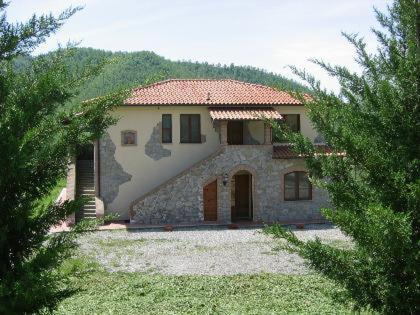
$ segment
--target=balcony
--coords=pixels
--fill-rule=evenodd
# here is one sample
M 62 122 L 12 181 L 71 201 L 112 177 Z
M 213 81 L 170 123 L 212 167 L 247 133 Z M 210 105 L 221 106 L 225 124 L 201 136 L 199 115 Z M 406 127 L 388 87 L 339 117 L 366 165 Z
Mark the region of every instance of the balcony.
M 231 145 L 271 145 L 271 127 L 263 121 L 266 119 L 280 119 L 283 117 L 272 107 L 267 107 L 243 108 L 239 107 L 219 108 L 209 108 L 210 115 L 213 120 L 219 124 L 220 136 L 220 142 L 222 146 Z
M 263 121 L 230 120 L 228 121 L 220 121 L 220 139 L 221 145 L 232 145 L 236 146 L 245 145 L 271 145 L 271 127 Z

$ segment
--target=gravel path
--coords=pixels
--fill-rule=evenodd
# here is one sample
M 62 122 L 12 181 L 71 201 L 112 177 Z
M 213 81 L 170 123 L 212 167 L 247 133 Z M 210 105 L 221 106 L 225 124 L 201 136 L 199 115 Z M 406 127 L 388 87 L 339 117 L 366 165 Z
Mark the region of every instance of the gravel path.
M 195 228 L 186 230 L 176 230 L 172 232 L 136 230 L 99 231 L 83 237 L 80 241 L 82 253 L 92 256 L 109 271 L 150 272 L 179 275 L 192 274 L 222 275 L 241 274 L 250 274 L 264 272 L 291 274 L 300 274 L 310 272 L 301 259 L 297 255 L 278 250 L 279 242 L 261 233 L 261 229 L 247 229 L 231 230 L 219 228 Z M 344 245 L 350 243 L 339 230 L 327 225 L 307 225 L 304 230 L 297 230 L 296 233 L 300 239 L 312 239 L 316 236 L 327 242 Z

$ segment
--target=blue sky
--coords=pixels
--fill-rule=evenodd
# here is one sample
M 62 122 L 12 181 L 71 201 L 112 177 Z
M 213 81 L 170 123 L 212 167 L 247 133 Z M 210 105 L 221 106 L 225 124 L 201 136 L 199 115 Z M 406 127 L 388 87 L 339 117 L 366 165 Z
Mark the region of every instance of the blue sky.
M 317 67 L 309 62 L 308 58 L 320 58 L 333 64 L 341 64 L 357 71 L 357 66 L 353 60 L 354 52 L 352 48 L 341 35 L 341 31 L 356 32 L 363 36 L 368 44 L 369 49 L 374 50 L 377 43 L 369 28 L 377 25 L 373 11 L 374 6 L 383 11 L 390 2 L 384 0 L 213 0 L 38 0 L 12 0 L 7 12 L 9 21 L 22 21 L 35 14 L 52 12 L 56 14 L 70 6 L 83 5 L 84 9 L 71 18 L 62 29 L 38 49 L 37 53 L 49 51 L 69 41 L 81 41 L 80 46 L 98 48 L 115 51 L 133 51 L 148 50 L 173 60 L 205 61 L 212 63 L 250 65 L 278 73 L 297 80 L 286 66 L 291 65 L 306 69 L 320 79 L 324 86 L 337 91 L 338 84 Z

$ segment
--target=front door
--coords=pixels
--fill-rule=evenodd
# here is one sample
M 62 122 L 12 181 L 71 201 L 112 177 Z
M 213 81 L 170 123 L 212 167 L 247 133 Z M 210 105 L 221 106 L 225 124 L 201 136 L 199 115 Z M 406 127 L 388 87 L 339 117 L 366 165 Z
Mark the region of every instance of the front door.
M 236 220 L 240 219 L 247 220 L 251 219 L 251 215 L 250 184 L 250 174 L 242 174 L 240 175 L 235 175 L 235 218 Z
M 217 219 L 217 182 L 216 180 L 211 183 L 207 185 L 203 188 L 203 200 L 204 216 L 204 220 L 207 221 L 216 221 Z
M 243 143 L 243 121 L 228 121 L 227 131 L 228 135 L 228 144 L 233 145 L 242 145 Z

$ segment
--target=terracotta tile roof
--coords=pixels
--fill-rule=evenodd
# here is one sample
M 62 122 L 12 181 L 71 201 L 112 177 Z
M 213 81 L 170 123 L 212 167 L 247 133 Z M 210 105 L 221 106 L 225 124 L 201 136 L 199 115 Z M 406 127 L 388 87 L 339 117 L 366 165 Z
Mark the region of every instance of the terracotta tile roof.
M 132 96 L 125 100 L 124 105 L 176 105 L 180 104 L 191 105 L 278 105 L 301 105 L 300 101 L 294 98 L 288 93 L 283 91 L 279 91 L 271 87 L 228 79 L 173 79 L 162 81 L 151 85 L 138 88 L 133 90 Z
M 265 118 L 274 119 L 283 119 L 279 112 L 272 108 L 266 107 L 268 108 L 249 108 L 245 109 L 231 108 L 209 108 L 210 117 L 214 120 L 260 120 Z
M 303 156 L 299 154 L 296 154 L 292 149 L 292 145 L 276 145 L 274 146 L 273 147 L 273 159 L 285 159 L 298 158 L 302 158 Z M 319 154 L 331 155 L 336 154 L 342 156 L 345 154 L 343 153 L 334 153 L 330 147 L 326 145 L 322 145 L 320 144 L 314 146 L 319 150 Z

